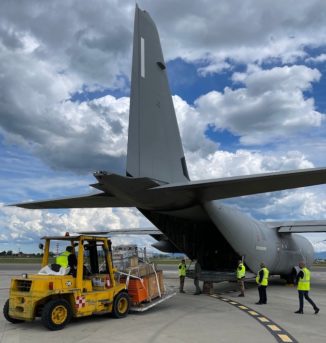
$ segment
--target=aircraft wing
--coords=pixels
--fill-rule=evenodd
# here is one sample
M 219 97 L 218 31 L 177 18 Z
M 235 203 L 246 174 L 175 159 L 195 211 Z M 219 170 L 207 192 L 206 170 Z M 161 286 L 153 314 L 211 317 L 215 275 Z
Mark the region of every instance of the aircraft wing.
M 171 197 L 173 193 L 186 196 L 195 197 L 203 201 L 207 201 L 235 197 L 275 191 L 322 184 L 326 183 L 326 168 L 313 168 L 311 169 L 304 169 L 297 171 L 278 172 L 226 178 L 200 181 L 196 181 L 185 183 L 167 184 L 152 188 L 151 191 L 168 191 Z
M 267 222 L 268 225 L 272 228 L 277 228 L 279 233 L 299 233 L 320 232 L 326 232 L 326 220 L 313 220 L 309 221 L 298 221 L 276 222 Z
M 50 200 L 31 202 L 15 204 L 11 205 L 28 209 L 48 209 L 71 208 L 89 208 L 112 207 L 128 207 L 133 206 L 126 201 L 123 201 L 113 196 L 108 195 L 104 193 L 97 193 L 99 194 L 94 194 L 69 198 L 63 198 Z
M 99 231 L 86 231 L 78 232 L 79 234 L 92 235 L 143 235 L 163 235 L 163 233 L 158 229 L 154 227 L 149 227 L 151 228 L 130 228 L 117 230 Z

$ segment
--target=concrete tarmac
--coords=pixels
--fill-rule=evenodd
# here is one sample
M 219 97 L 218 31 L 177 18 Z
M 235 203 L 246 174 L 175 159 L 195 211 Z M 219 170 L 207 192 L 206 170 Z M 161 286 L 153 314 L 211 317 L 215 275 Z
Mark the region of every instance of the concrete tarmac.
M 214 285 L 215 294 L 221 294 L 222 300 L 206 295 L 193 296 L 194 288 L 193 281 L 188 279 L 185 284 L 186 294 L 178 294 L 174 297 L 144 313 L 131 314 L 123 319 L 113 319 L 106 315 L 75 319 L 60 331 L 51 332 L 44 328 L 40 320 L 15 325 L 8 322 L 1 315 L 0 324 L 0 343 L 33 342 L 45 341 L 49 343 L 54 342 L 101 342 L 105 340 L 119 342 L 158 342 L 199 342 L 203 343 L 215 341 L 220 342 L 281 342 L 320 343 L 326 341 L 325 321 L 326 317 L 326 267 L 316 267 L 312 273 L 312 289 L 310 295 L 320 309 L 320 313 L 315 315 L 309 303 L 305 303 L 304 315 L 293 314 L 298 308 L 298 298 L 296 288 L 285 286 L 276 277 L 272 279 L 267 291 L 268 299 L 268 305 L 255 305 L 258 299 L 258 294 L 256 286 L 253 281 L 246 283 L 246 296 L 238 299 L 236 290 L 237 284 L 225 282 Z M 3 307 L 4 303 L 8 297 L 10 278 L 21 273 L 37 270 L 35 265 L 15 265 L 0 265 L 0 306 Z M 164 266 L 166 285 L 178 291 L 178 280 L 177 271 L 171 266 Z M 272 323 L 271 328 L 277 331 L 273 333 L 266 327 L 269 319 Z M 284 329 L 286 334 L 279 337 L 277 329 Z M 248 312 L 257 313 L 253 315 Z

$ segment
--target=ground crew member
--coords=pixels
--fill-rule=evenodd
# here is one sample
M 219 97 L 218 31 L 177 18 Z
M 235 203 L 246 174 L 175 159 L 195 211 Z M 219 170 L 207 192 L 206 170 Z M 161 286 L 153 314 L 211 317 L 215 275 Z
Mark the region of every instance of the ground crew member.
M 185 259 L 182 259 L 182 260 L 178 267 L 179 273 L 180 285 L 179 289 L 180 293 L 185 293 L 184 288 L 184 284 L 186 273 L 186 268 Z
M 197 259 L 195 259 L 194 262 L 195 262 L 194 277 L 194 284 L 196 288 L 194 295 L 198 295 L 202 293 L 200 288 L 199 285 L 199 277 L 201 273 L 201 267 Z
M 73 254 L 73 247 L 71 246 L 67 246 L 66 249 L 67 250 L 63 252 L 58 256 L 56 258 L 56 264 L 60 265 L 62 267 L 67 268 L 68 266 L 70 267 L 70 271 L 69 274 L 71 274 L 75 276 L 76 272 L 77 260 L 75 254 Z
M 258 284 L 259 300 L 256 304 L 260 305 L 263 304 L 267 304 L 267 296 L 266 291 L 268 284 L 269 271 L 266 267 L 263 262 L 260 265 L 261 268 L 258 273 L 256 277 L 256 283 Z
M 244 281 L 246 269 L 242 261 L 243 260 L 239 260 L 238 262 L 238 266 L 236 272 L 237 280 L 239 285 L 240 291 L 239 297 L 244 297 L 244 289 L 245 289 L 244 285 Z
M 303 314 L 304 300 L 304 298 L 311 304 L 316 314 L 319 312 L 319 309 L 309 296 L 310 284 L 310 272 L 305 266 L 305 264 L 302 260 L 299 264 L 300 270 L 296 277 L 297 288 L 299 297 L 299 310 L 294 313 Z

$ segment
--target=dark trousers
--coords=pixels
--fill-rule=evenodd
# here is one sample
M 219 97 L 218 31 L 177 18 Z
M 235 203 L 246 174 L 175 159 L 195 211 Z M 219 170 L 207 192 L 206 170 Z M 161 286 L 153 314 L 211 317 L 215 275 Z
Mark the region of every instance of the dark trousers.
M 194 280 L 194 284 L 196 288 L 196 293 L 201 293 L 201 290 L 199 286 L 199 279 L 195 277 Z
M 267 286 L 264 286 L 260 285 L 259 287 L 258 285 L 259 299 L 259 303 L 266 304 L 267 302 L 267 296 L 266 292 Z
M 184 290 L 184 286 L 185 276 L 180 275 L 182 276 L 178 277 L 180 278 L 180 289 L 179 287 L 180 292 Z
M 240 294 L 244 295 L 245 288 L 244 285 L 244 278 L 240 279 L 237 279 L 238 284 L 240 289 Z
M 304 291 L 298 290 L 299 300 L 299 304 L 300 306 L 299 311 L 303 311 L 304 303 L 304 298 L 311 304 L 314 309 L 317 309 L 317 307 L 310 297 L 309 297 L 308 293 L 309 293 L 308 291 Z

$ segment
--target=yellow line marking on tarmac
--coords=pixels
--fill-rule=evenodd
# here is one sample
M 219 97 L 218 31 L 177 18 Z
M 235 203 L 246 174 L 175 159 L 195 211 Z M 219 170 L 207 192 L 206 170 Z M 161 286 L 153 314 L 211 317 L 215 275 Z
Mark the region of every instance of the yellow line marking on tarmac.
M 240 305 L 242 306 L 238 306 L 239 308 L 244 310 L 249 308 L 245 307 L 247 306 Z
M 293 342 L 289 336 L 282 334 L 278 334 L 278 335 L 283 342 Z
M 253 311 L 248 311 L 248 313 L 254 316 L 257 316 L 259 314 L 257 312 Z
M 267 325 L 271 330 L 276 331 L 281 331 L 281 330 L 278 326 L 274 325 Z
M 270 321 L 266 318 L 264 317 L 258 317 L 258 319 L 262 322 L 266 323 Z
M 213 297 L 226 302 L 232 305 L 237 308 L 242 310 L 250 315 L 263 325 L 272 335 L 278 342 L 294 343 L 298 343 L 298 341 L 288 333 L 283 328 L 279 326 L 272 320 L 266 317 L 262 314 L 251 309 L 251 308 L 227 298 L 223 298 L 221 295 L 217 296 L 211 295 Z

